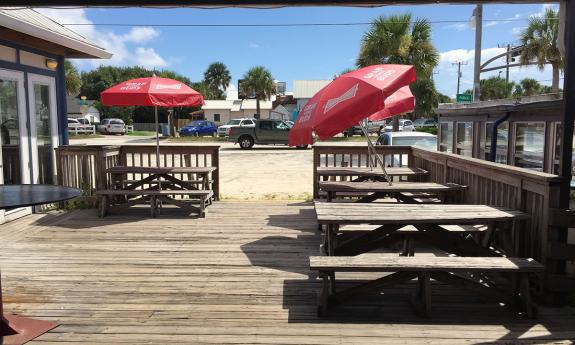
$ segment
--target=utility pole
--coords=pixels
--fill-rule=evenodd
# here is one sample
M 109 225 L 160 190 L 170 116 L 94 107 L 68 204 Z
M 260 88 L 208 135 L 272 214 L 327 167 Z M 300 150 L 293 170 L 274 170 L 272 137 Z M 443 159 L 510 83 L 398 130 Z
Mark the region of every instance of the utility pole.
M 474 11 L 474 15 L 475 37 L 475 52 L 474 71 L 473 102 L 479 102 L 480 98 L 480 82 L 481 60 L 482 38 L 482 28 L 483 8 L 483 4 L 477 4 Z
M 507 48 L 506 63 L 506 85 L 508 85 L 509 81 L 510 73 L 509 69 L 510 71 L 509 64 L 510 66 L 511 57 L 509 53 L 511 49 L 511 45 L 509 44 L 507 44 Z
M 461 67 L 463 65 L 467 65 L 467 62 L 463 63 L 462 61 L 458 61 L 453 63 L 452 64 L 452 65 L 456 65 L 458 66 L 457 79 L 457 90 L 456 95 L 460 93 L 460 81 L 462 76 Z

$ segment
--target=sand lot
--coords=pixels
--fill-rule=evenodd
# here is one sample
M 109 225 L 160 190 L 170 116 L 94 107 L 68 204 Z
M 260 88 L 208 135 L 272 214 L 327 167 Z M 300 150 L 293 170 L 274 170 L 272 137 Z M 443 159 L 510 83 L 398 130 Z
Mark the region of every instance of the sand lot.
M 299 150 L 282 146 L 256 146 L 250 150 L 242 150 L 230 143 L 218 143 L 220 147 L 220 187 L 222 199 L 258 200 L 265 199 L 285 200 L 290 199 L 310 199 L 312 192 L 312 150 Z M 149 137 L 120 136 L 107 136 L 93 139 L 70 139 L 70 144 L 122 145 L 155 144 L 154 138 Z M 202 143 L 210 145 L 215 143 Z

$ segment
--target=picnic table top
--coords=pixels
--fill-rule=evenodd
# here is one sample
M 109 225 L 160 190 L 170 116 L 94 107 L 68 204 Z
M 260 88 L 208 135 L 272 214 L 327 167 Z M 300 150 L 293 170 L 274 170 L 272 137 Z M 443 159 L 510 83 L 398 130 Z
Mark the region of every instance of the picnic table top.
M 453 183 L 446 183 L 444 184 L 432 182 L 393 182 L 391 186 L 388 182 L 367 181 L 365 182 L 354 182 L 340 181 L 336 182 L 330 181 L 319 181 L 319 189 L 330 192 L 347 192 L 351 191 L 366 192 L 439 192 L 456 191 L 466 189 L 466 186 Z
M 483 224 L 491 222 L 519 219 L 526 219 L 530 216 L 523 212 L 504 208 L 482 205 L 423 204 L 408 204 L 370 203 L 341 203 L 319 202 L 315 201 L 315 208 L 319 224 L 373 224 L 377 225 L 392 224 L 433 224 L 437 225 L 452 224 Z
M 180 173 L 209 173 L 215 171 L 217 167 L 151 167 L 127 166 L 115 166 L 107 169 L 106 170 L 107 173 L 138 173 L 157 174 Z
M 380 167 L 368 168 L 370 167 L 318 167 L 316 168 L 318 175 L 323 176 L 384 176 L 384 175 Z M 403 176 L 424 175 L 428 173 L 426 170 L 420 168 L 402 167 L 387 167 L 386 170 L 388 176 Z

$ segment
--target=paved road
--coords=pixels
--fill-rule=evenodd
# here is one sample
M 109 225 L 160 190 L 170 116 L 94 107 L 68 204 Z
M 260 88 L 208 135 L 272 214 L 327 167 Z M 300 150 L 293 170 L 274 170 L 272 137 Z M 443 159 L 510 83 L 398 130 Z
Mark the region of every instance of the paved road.
M 240 150 L 237 145 L 225 142 L 219 143 L 205 142 L 207 143 L 188 143 L 184 145 L 206 145 L 215 144 L 220 145 L 220 163 L 221 193 L 224 198 L 237 199 L 304 199 L 309 198 L 312 192 L 312 165 L 313 161 L 312 150 L 299 150 L 284 146 L 264 146 L 256 145 L 252 150 Z M 86 144 L 129 145 L 155 144 L 155 137 L 115 136 L 111 135 L 92 139 L 74 139 L 69 142 L 73 145 Z M 161 140 L 161 144 L 178 145 Z

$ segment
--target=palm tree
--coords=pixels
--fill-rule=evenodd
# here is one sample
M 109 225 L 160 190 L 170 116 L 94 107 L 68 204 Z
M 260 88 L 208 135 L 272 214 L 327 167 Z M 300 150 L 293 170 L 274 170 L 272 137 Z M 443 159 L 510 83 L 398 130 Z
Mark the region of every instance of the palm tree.
M 438 65 L 440 56 L 431 41 L 431 25 L 427 19 L 417 19 L 412 22 L 412 15 L 408 13 L 403 15 L 381 16 L 373 21 L 369 30 L 364 34 L 357 63 L 358 67 L 364 67 L 376 64 L 402 64 L 415 65 L 418 81 L 410 87 L 416 97 L 416 103 L 415 114 L 420 115 L 431 115 L 433 111 L 432 104 L 436 104 L 437 100 L 430 100 L 431 95 L 436 95 L 435 87 L 431 79 L 434 68 Z
M 210 64 L 204 73 L 204 80 L 210 90 L 212 95 L 215 95 L 218 99 L 222 99 L 224 90 L 229 86 L 231 79 L 230 73 L 225 64 L 221 62 L 215 62 Z
M 529 25 L 520 33 L 520 39 L 524 47 L 521 52 L 520 61 L 521 65 L 527 65 L 534 62 L 538 65 L 539 69 L 543 70 L 546 64 L 551 64 L 553 70 L 552 85 L 552 92 L 559 92 L 559 88 L 560 70 L 562 70 L 564 65 L 563 59 L 557 45 L 559 29 L 558 11 L 551 8 L 547 8 L 543 16 L 532 16 L 529 20 Z
M 79 73 L 75 66 L 68 60 L 64 60 L 65 81 L 65 85 L 67 96 L 73 96 L 77 95 L 80 91 L 82 83 L 82 81 Z
M 244 92 L 248 95 L 255 95 L 256 103 L 256 111 L 259 118 L 260 113 L 260 100 L 265 100 L 270 99 L 272 95 L 276 93 L 276 89 L 273 76 L 269 70 L 262 66 L 256 66 L 247 71 L 243 76 L 242 85 Z
M 357 63 L 358 67 L 364 67 L 375 64 L 410 64 L 415 66 L 418 79 L 427 79 L 431 77 L 433 70 L 437 65 L 440 57 L 436 49 L 431 42 L 431 26 L 428 20 L 424 19 L 417 19 L 412 23 L 412 15 L 408 13 L 401 15 L 394 15 L 387 17 L 381 16 L 373 21 L 369 30 L 364 35 Z

